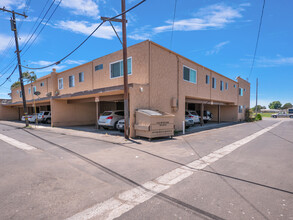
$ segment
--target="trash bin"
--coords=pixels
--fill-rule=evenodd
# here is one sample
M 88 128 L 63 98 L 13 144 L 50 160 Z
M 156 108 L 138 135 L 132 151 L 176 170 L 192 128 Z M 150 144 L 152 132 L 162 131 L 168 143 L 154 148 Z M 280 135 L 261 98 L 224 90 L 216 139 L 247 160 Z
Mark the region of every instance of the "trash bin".
M 154 110 L 142 109 L 138 109 L 136 112 L 136 122 L 134 127 L 136 132 L 136 136 L 149 138 L 151 140 L 152 138 L 161 137 L 168 137 L 172 138 L 174 135 L 174 118 L 175 116 L 171 114 L 159 111 Z

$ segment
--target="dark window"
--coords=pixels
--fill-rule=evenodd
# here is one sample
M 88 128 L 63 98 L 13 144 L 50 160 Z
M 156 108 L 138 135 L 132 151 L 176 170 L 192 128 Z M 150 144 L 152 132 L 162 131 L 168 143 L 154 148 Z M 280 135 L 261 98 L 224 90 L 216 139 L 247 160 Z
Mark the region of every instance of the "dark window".
M 74 87 L 75 85 L 74 79 L 74 75 L 70 75 L 72 76 L 69 76 L 69 87 Z
M 120 116 L 124 116 L 124 112 L 122 111 L 120 112 L 116 112 L 115 114 Z
M 212 80 L 212 88 L 214 88 L 215 90 L 216 86 L 216 78 L 213 77 Z
M 84 82 L 84 72 L 80 72 L 79 75 L 79 82 Z
M 100 65 L 95 66 L 95 71 L 103 69 L 103 64 L 98 64 Z
M 243 88 L 239 88 L 239 95 L 242 96 L 243 96 Z
M 118 77 L 123 76 L 123 62 L 122 60 L 111 64 L 110 67 L 111 74 L 111 78 L 115 78 Z M 132 58 L 128 58 L 127 61 L 127 68 L 128 74 L 132 74 Z
M 41 87 L 45 85 L 44 84 L 42 81 L 40 84 Z
M 206 84 L 209 84 L 210 78 L 210 76 L 208 75 L 206 75 Z
M 227 86 L 225 86 L 227 91 L 228 89 L 228 83 L 227 81 L 225 85 Z
M 196 83 L 196 71 L 187 67 L 184 66 L 183 69 L 183 79 L 190 82 L 195 83 Z
M 224 89 L 224 82 L 222 81 L 220 81 L 220 90 L 223 91 Z

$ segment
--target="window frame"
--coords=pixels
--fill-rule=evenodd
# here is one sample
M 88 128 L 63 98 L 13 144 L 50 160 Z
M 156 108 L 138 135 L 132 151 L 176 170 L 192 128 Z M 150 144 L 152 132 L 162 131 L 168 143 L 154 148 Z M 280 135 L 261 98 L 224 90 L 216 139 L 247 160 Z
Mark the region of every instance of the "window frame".
M 238 92 L 239 96 L 243 96 L 244 94 L 244 89 L 240 87 L 239 88 L 239 94 Z
M 31 88 L 29 86 L 28 90 L 28 94 L 31 94 Z
M 58 78 L 58 90 L 62 90 L 64 87 L 64 82 L 63 78 Z M 62 81 L 62 87 L 60 87 L 60 81 Z
M 35 95 L 35 93 L 37 90 L 36 86 L 33 86 L 33 95 Z
M 103 64 L 99 64 L 95 66 L 95 71 L 102 70 L 103 68 Z M 98 66 L 101 66 L 100 70 L 99 68 L 98 70 Z
M 224 91 L 224 81 L 222 80 L 220 80 L 220 91 Z
M 20 89 L 19 93 L 19 97 L 22 98 L 22 91 Z
M 41 82 L 40 85 L 42 88 L 44 86 L 44 82 Z
M 209 85 L 210 83 L 210 75 L 206 75 L 206 84 Z
M 229 86 L 228 87 L 228 82 L 226 82 L 225 85 L 225 90 L 228 90 Z
M 183 80 L 187 82 L 194 83 L 192 84 L 197 84 L 197 70 L 196 70 L 185 65 L 184 64 L 182 69 L 183 71 Z M 189 81 L 184 79 L 184 67 L 189 69 L 195 71 L 195 82 Z M 190 76 L 189 77 L 190 79 Z
M 79 72 L 78 76 L 79 76 L 79 83 L 84 82 L 84 72 Z M 81 79 L 80 75 L 81 76 L 80 74 L 82 74 L 82 82 L 80 79 Z
M 243 107 L 244 106 L 240 105 L 238 107 L 238 113 L 241 113 L 239 114 L 243 113 Z
M 217 88 L 217 81 L 216 77 L 212 77 L 212 88 L 215 89 Z
M 69 75 L 68 78 L 69 82 L 68 80 L 68 84 L 69 88 L 71 88 L 75 87 L 75 78 L 74 73 L 73 75 Z M 70 77 L 73 77 L 73 84 L 71 87 L 70 84 Z
M 114 77 L 111 76 L 111 69 L 112 71 L 111 65 L 116 63 L 121 62 L 123 63 L 123 59 L 119 60 L 109 63 L 109 71 L 110 79 L 114 79 L 119 78 L 124 76 L 120 74 L 120 76 Z M 131 72 L 132 73 L 128 74 L 129 75 L 127 76 L 132 75 L 133 70 L 132 66 L 133 68 L 132 63 L 132 56 L 131 56 L 127 58 L 128 59 L 126 60 L 131 59 Z

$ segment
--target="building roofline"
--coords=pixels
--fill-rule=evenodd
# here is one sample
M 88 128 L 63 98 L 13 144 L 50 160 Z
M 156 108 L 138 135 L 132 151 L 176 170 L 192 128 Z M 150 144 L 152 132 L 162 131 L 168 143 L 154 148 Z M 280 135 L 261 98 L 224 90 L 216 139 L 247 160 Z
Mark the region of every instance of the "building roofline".
M 152 44 L 161 48 L 169 52 L 174 54 L 175 55 L 187 60 L 206 69 L 222 76 L 225 78 L 230 80 L 236 83 L 238 83 L 238 82 L 230 78 L 215 71 L 200 64 L 188 58 L 184 57 L 184 56 L 177 53 L 165 47 L 150 40 L 146 40 L 148 41 Z

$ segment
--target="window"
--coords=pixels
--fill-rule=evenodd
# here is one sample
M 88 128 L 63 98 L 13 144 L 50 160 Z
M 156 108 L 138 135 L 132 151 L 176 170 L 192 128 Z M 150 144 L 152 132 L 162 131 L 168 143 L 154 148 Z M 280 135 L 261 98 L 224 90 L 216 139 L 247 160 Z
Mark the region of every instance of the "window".
M 33 86 L 33 94 L 37 91 L 36 88 L 36 86 Z
M 236 84 L 235 83 L 233 87 L 236 88 Z
M 228 90 L 228 82 L 226 82 L 225 87 L 226 90 Z
M 243 96 L 243 88 L 239 88 L 239 95 L 242 96 Z
M 40 84 L 41 87 L 45 85 L 44 84 L 42 81 Z
M 19 92 L 19 90 L 17 90 L 17 95 Z
M 212 80 L 212 88 L 216 89 L 216 78 L 213 77 Z
M 59 78 L 58 81 L 58 88 L 59 90 L 63 89 L 63 78 Z
M 115 62 L 110 64 L 110 72 L 111 76 L 109 77 L 114 78 L 123 76 L 123 60 L 119 60 L 121 61 Z M 132 75 L 132 58 L 128 58 L 127 61 L 127 68 L 129 76 L 131 73 Z
M 31 94 L 31 88 L 28 88 L 28 93 Z
M 22 98 L 22 91 L 19 92 L 19 97 Z
M 103 69 L 103 64 L 98 64 L 100 65 L 95 66 L 95 71 Z
M 75 86 L 74 75 L 70 75 L 72 76 L 69 76 L 69 87 L 74 87 Z
M 242 113 L 243 111 L 243 106 L 239 106 L 239 113 Z
M 244 88 L 244 92 L 246 92 L 246 88 Z
M 209 84 L 210 78 L 210 76 L 208 75 L 206 75 L 206 84 Z
M 80 72 L 79 75 L 79 82 L 84 82 L 84 72 Z
M 190 82 L 195 83 L 196 83 L 196 70 L 194 70 L 185 66 L 183 68 L 183 79 Z
M 220 90 L 223 91 L 224 89 L 224 82 L 222 81 L 220 81 Z

